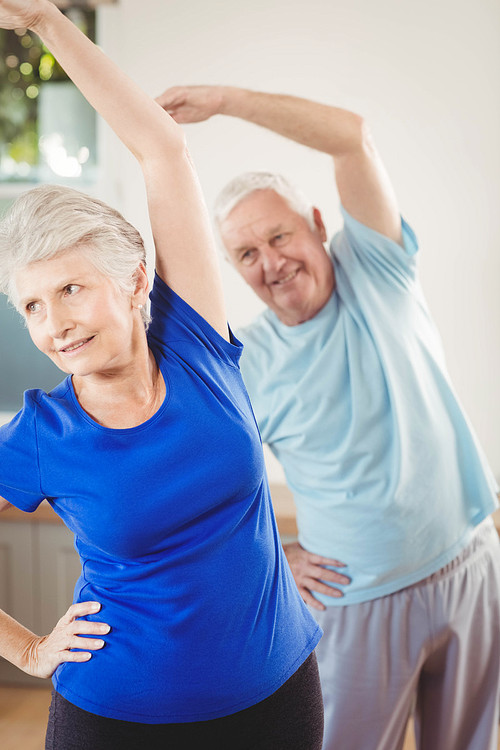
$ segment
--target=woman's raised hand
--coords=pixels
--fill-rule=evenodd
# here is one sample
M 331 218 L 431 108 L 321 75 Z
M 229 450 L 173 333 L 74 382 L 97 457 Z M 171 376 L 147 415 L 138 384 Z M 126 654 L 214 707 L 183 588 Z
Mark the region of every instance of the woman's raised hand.
M 45 7 L 50 4 L 49 0 L 0 0 L 0 27 L 7 29 L 24 28 L 33 28 L 42 15 Z
M 67 662 L 87 662 L 92 656 L 91 652 L 103 648 L 105 642 L 100 638 L 83 636 L 102 636 L 110 631 L 110 626 L 106 623 L 77 619 L 87 615 L 94 614 L 100 610 L 100 604 L 96 602 L 83 602 L 71 606 L 49 635 L 41 637 L 35 636 L 27 646 L 24 655 L 24 671 L 33 676 L 49 679 L 60 664 Z M 84 649 L 76 651 L 71 649 Z

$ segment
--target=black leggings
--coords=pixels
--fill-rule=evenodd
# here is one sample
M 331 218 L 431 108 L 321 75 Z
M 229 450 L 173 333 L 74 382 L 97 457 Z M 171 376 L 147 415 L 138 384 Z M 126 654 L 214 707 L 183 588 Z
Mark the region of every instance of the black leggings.
M 53 693 L 46 738 L 45 750 L 194 750 L 213 747 L 219 750 L 321 750 L 323 731 L 323 704 L 316 659 L 314 651 L 286 683 L 268 698 L 246 709 L 219 719 L 189 723 L 147 724 L 104 718 L 76 707 L 56 692 Z

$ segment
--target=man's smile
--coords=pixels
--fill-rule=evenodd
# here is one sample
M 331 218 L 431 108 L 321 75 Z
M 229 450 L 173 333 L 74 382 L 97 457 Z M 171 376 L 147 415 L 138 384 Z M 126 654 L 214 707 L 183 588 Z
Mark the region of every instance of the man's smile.
M 297 275 L 300 269 L 298 268 L 297 268 L 286 276 L 281 279 L 276 280 L 272 282 L 272 284 L 277 285 L 282 285 L 294 279 Z

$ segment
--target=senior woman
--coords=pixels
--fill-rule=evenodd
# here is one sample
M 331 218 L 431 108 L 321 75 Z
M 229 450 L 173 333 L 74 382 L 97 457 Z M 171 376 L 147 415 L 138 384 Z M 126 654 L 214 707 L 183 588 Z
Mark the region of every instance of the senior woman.
M 0 504 L 32 512 L 45 497 L 73 532 L 82 567 L 73 604 L 49 636 L 39 637 L 0 611 L 0 654 L 30 674 L 54 679 L 46 748 L 81 750 L 215 746 L 219 748 L 320 748 L 322 731 L 322 704 L 313 649 L 321 634 L 301 600 L 282 552 L 271 507 L 259 435 L 237 365 L 242 345 L 228 332 L 214 245 L 204 204 L 180 127 L 118 69 L 47 0 L 0 0 L 0 26 L 29 28 L 38 33 L 79 88 L 137 158 L 143 170 L 156 253 L 156 274 L 151 296 L 152 321 L 146 335 L 148 282 L 142 238 L 116 211 L 95 199 L 63 187 L 41 187 L 22 195 L 2 223 L 0 245 L 1 284 L 26 321 L 33 343 L 69 376 L 51 392 L 28 390 L 21 412 L 0 431 Z

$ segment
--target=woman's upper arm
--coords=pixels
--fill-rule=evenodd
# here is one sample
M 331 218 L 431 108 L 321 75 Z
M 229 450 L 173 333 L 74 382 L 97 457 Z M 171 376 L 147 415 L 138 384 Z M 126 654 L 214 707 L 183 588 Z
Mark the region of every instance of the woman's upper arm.
M 165 283 L 201 315 L 225 338 L 229 338 L 218 256 L 210 219 L 195 169 L 184 141 L 183 134 L 173 146 L 170 128 L 164 143 L 157 143 L 155 153 L 145 157 L 141 162 L 147 191 L 149 212 L 156 254 L 156 271 Z

